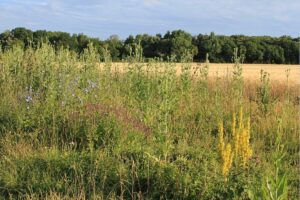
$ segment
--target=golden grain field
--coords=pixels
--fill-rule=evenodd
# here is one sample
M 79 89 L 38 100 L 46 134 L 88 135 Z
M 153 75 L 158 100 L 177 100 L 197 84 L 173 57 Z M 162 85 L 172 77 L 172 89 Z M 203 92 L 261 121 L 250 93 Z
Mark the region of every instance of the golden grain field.
M 247 80 L 253 80 L 251 81 L 259 80 L 261 75 L 261 70 L 262 70 L 270 74 L 270 80 L 275 81 L 285 82 L 287 79 L 287 74 L 289 74 L 288 78 L 290 83 L 300 84 L 300 65 L 276 64 L 242 64 L 243 73 L 243 77 Z M 218 76 L 222 77 L 231 76 L 233 71 L 233 63 L 209 63 L 209 76 L 212 77 Z M 126 69 L 129 63 L 113 62 L 112 65 L 112 69 L 115 70 L 122 71 Z M 199 73 L 199 69 L 205 65 L 205 63 L 191 63 L 190 65 L 192 69 L 191 71 L 197 76 Z M 176 63 L 176 68 L 177 74 L 181 74 L 181 69 L 183 65 L 182 63 Z M 151 64 L 144 63 L 143 66 L 148 67 L 151 71 Z M 100 66 L 104 66 L 101 63 Z M 289 70 L 289 72 L 286 71 Z

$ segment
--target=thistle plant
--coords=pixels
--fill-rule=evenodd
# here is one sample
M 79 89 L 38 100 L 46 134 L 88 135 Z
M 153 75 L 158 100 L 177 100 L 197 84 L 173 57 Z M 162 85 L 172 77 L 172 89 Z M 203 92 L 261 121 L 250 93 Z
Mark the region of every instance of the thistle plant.
M 260 85 L 257 92 L 258 92 L 258 102 L 260 109 L 265 116 L 268 113 L 270 105 L 271 98 L 270 93 L 270 75 L 269 73 L 264 71 L 265 70 L 261 70 Z
M 242 75 L 243 71 L 241 64 L 242 63 L 244 58 L 243 55 L 238 56 L 238 50 L 239 49 L 235 48 L 234 53 L 234 55 L 232 59 L 234 63 L 233 69 L 232 80 L 232 93 L 233 97 L 232 97 L 235 102 L 233 103 L 237 106 L 242 106 L 243 88 L 243 84 L 244 84 Z
M 210 61 L 209 60 L 209 54 L 206 54 L 206 58 L 203 68 L 200 69 L 200 75 L 201 79 L 208 81 L 206 80 L 208 80 L 209 66 Z

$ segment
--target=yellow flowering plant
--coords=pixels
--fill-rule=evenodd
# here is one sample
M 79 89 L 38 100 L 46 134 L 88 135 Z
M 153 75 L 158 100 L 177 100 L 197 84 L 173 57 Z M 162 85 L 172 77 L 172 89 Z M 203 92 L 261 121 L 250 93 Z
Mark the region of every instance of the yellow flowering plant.
M 243 108 L 241 108 L 239 114 L 239 119 L 238 127 L 236 127 L 237 121 L 235 112 L 233 115 L 232 122 L 232 135 L 231 139 L 232 140 L 227 143 L 225 143 L 224 138 L 224 127 L 223 122 L 220 122 L 219 127 L 219 150 L 222 162 L 222 173 L 225 177 L 227 176 L 232 165 L 232 163 L 233 159 L 234 159 L 237 166 L 241 166 L 245 168 L 249 159 L 252 155 L 252 150 L 250 146 L 250 118 L 247 119 L 247 123 L 245 127 L 243 120 Z M 233 145 L 233 149 L 232 151 L 232 147 Z

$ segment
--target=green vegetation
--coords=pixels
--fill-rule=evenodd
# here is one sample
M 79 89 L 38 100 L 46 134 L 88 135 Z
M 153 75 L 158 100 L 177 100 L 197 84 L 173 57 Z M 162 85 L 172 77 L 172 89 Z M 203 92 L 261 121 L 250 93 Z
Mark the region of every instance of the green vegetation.
M 277 37 L 261 36 L 250 36 L 238 35 L 228 36 L 216 35 L 212 33 L 208 35 L 201 35 L 193 36 L 185 31 L 179 30 L 168 32 L 163 36 L 159 34 L 152 36 L 147 34 L 130 36 L 123 41 L 118 36 L 114 35 L 103 41 L 96 38 L 91 38 L 83 34 L 71 34 L 63 32 L 53 32 L 42 30 L 33 31 L 23 28 L 17 28 L 0 34 L 0 44 L 3 50 L 11 48 L 15 45 L 19 45 L 25 48 L 31 47 L 35 48 L 39 47 L 40 43 L 48 41 L 57 50 L 63 47 L 67 48 L 80 54 L 92 43 L 96 50 L 100 55 L 99 59 L 103 61 L 108 51 L 110 53 L 112 61 L 118 61 L 127 60 L 132 54 L 137 45 L 141 45 L 143 49 L 143 54 L 146 61 L 156 58 L 162 59 L 167 62 L 171 57 L 173 61 L 181 62 L 187 59 L 198 61 L 205 61 L 207 52 L 210 54 L 210 61 L 217 63 L 232 62 L 232 57 L 235 48 L 240 49 L 240 54 L 245 56 L 243 59 L 245 63 L 258 63 L 295 64 L 299 63 L 299 38 L 292 38 L 288 36 Z
M 234 73 L 224 78 L 217 77 L 208 78 L 209 64 L 208 60 L 194 72 L 188 63 L 182 63 L 182 75 L 175 75 L 175 61 L 171 59 L 167 62 L 153 61 L 141 64 L 143 49 L 138 45 L 131 49 L 131 55 L 125 71 L 114 68 L 111 62 L 112 58 L 106 51 L 104 67 L 99 68 L 99 50 L 90 45 L 78 56 L 77 52 L 44 43 L 34 47 L 29 46 L 24 50 L 19 44 L 0 53 L 0 199 L 201 199 L 205 200 L 232 199 L 246 200 L 265 199 L 297 199 L 299 182 L 299 129 L 298 112 L 299 102 L 298 85 L 286 84 L 273 83 L 267 74 L 263 72 L 260 82 L 244 82 L 239 58 L 237 52 L 234 57 Z M 185 40 L 173 40 L 175 49 L 176 43 L 185 44 Z M 116 39 L 112 46 L 119 46 Z

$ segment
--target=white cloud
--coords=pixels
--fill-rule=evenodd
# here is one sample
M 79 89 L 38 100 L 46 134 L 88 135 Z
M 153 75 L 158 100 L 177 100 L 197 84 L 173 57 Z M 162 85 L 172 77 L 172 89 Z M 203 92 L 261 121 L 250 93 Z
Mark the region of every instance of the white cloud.
M 189 0 L 185 1 L 179 0 L 116 0 L 112 1 L 98 0 L 19 0 L 2 0 L 0 3 L 0 31 L 17 26 L 28 26 L 28 28 L 58 30 L 72 32 L 84 32 L 88 34 L 106 37 L 110 34 L 116 33 L 124 37 L 131 33 L 153 33 L 182 28 L 193 33 L 206 33 L 212 31 L 219 33 L 230 34 L 238 33 L 249 34 L 259 34 L 272 35 L 285 34 L 298 35 L 299 31 L 300 23 L 297 19 L 300 19 L 300 1 L 288 0 L 283 1 L 275 0 L 254 0 L 250 1 L 238 0 Z

